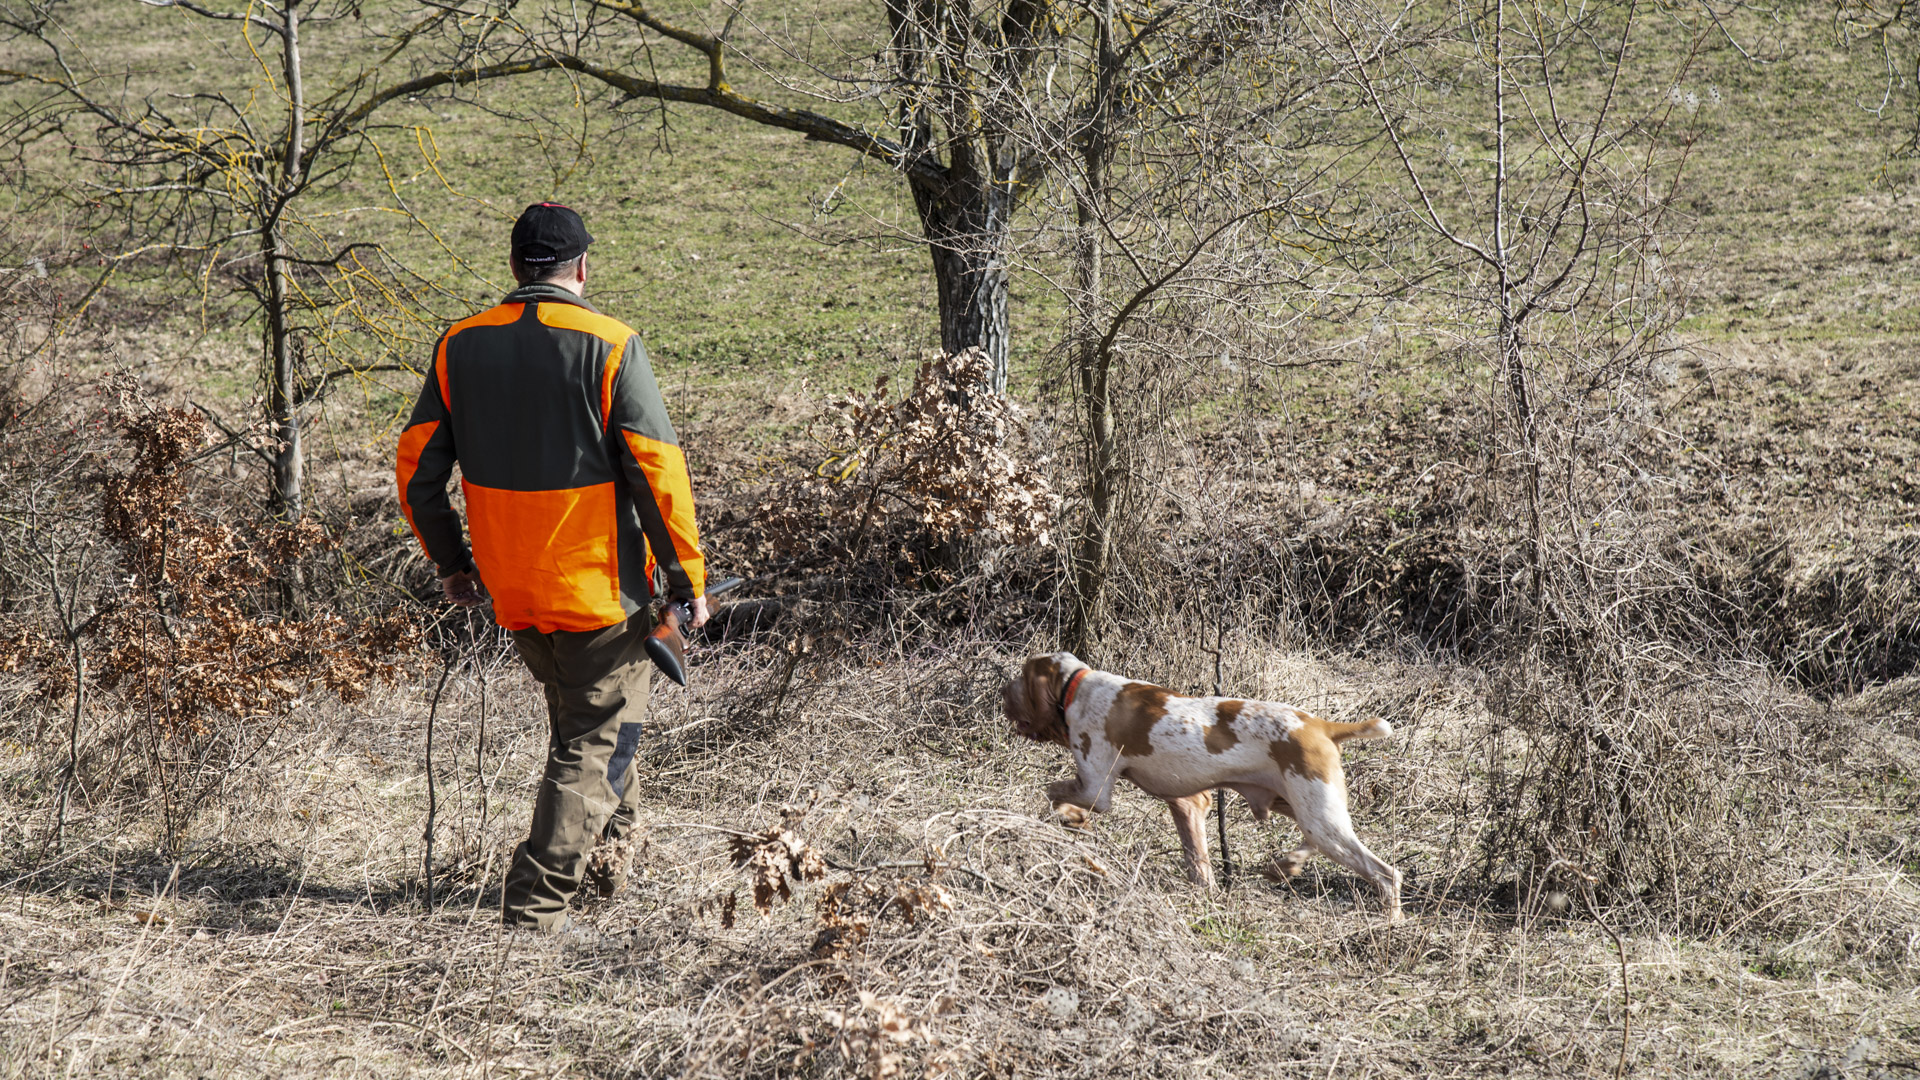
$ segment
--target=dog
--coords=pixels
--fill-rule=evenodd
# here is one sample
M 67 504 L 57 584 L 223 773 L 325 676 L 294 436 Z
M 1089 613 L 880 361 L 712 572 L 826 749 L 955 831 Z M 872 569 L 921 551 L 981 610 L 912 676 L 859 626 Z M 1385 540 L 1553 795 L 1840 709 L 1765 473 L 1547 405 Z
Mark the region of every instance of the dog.
M 1401 921 L 1400 872 L 1370 851 L 1353 833 L 1338 746 L 1346 740 L 1388 738 L 1393 728 L 1384 718 L 1349 724 L 1325 720 L 1289 705 L 1254 700 L 1179 696 L 1164 688 L 1091 668 L 1069 652 L 1033 656 L 1003 690 L 1005 712 L 1017 735 L 1070 749 L 1076 777 L 1049 785 L 1048 796 L 1068 821 L 1109 810 L 1115 781 L 1122 777 L 1169 805 L 1183 847 L 1188 877 L 1198 885 L 1213 886 L 1203 819 L 1215 787 L 1238 791 L 1263 823 L 1272 809 L 1293 817 L 1303 832 L 1304 846 L 1273 860 L 1269 871 L 1282 878 L 1297 875 L 1309 854 L 1317 851 L 1371 882 L 1381 895 L 1389 922 Z

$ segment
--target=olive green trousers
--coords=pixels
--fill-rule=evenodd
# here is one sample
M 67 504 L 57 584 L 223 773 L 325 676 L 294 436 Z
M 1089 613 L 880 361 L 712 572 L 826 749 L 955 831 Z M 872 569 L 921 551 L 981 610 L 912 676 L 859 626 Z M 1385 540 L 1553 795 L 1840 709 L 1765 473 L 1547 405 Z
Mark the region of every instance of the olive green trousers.
M 534 807 L 529 838 L 516 848 L 503 891 L 503 920 L 510 926 L 556 930 L 565 924 L 567 903 L 580 888 L 592 850 L 601 839 L 623 840 L 633 827 L 636 802 L 635 765 L 653 670 L 644 650 L 648 621 L 644 612 L 631 620 L 595 631 L 542 633 L 532 629 L 513 631 L 518 650 L 531 673 L 544 686 L 550 724 L 548 758 Z

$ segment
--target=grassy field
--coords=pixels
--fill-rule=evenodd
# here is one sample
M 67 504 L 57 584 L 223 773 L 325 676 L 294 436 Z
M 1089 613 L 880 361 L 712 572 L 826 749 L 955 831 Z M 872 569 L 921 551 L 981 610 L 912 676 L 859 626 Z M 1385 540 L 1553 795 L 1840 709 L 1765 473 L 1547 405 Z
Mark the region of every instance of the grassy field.
M 1189 691 L 1212 683 L 1217 642 L 1228 692 L 1283 699 L 1332 717 L 1388 716 L 1398 733 L 1346 755 L 1359 835 L 1407 874 L 1408 923 L 1386 927 L 1359 882 L 1323 859 L 1286 885 L 1255 872 L 1294 835 L 1231 807 L 1232 886 L 1208 895 L 1185 884 L 1166 811 L 1123 784 L 1114 812 L 1082 832 L 1049 819 L 1043 787 L 1066 772 L 1065 755 L 1015 739 L 999 716 L 999 686 L 1026 653 L 1056 647 L 1060 612 L 983 583 L 919 623 L 847 623 L 833 640 L 777 633 L 705 651 L 692 690 L 656 689 L 635 883 L 622 896 L 582 907 L 581 932 L 548 939 L 500 934 L 492 915 L 503 861 L 523 834 L 546 738 L 542 700 L 504 641 L 478 627 L 352 707 L 316 695 L 290 710 L 196 820 L 176 858 L 164 852 L 149 793 L 133 782 L 78 800 L 54 845 L 67 712 L 15 671 L 0 676 L 0 1077 L 29 1076 L 1557 1076 L 1920 1077 L 1920 675 L 1894 664 L 1868 680 L 1822 679 L 1813 633 L 1881 634 L 1892 657 L 1913 641 L 1920 466 L 1920 164 L 1887 155 L 1909 134 L 1861 106 L 1879 100 L 1877 57 L 1838 48 L 1824 19 L 1784 11 L 1710 47 L 1686 77 L 1701 100 L 1681 202 L 1689 239 L 1672 261 L 1691 294 L 1680 362 L 1638 400 L 1632 457 L 1660 495 L 1594 531 L 1665 530 L 1688 541 L 1659 552 L 1777 598 L 1745 607 L 1753 653 L 1710 674 L 1676 665 L 1682 737 L 1646 759 L 1721 768 L 1751 807 L 1703 801 L 1666 834 L 1727 874 L 1659 910 L 1734 911 L 1708 924 L 1575 897 L 1563 912 L 1520 890 L 1498 844 L 1528 747 L 1502 713 L 1503 668 L 1385 623 L 1386 599 L 1336 630 L 1298 614 L 1322 608 L 1211 598 L 1210 552 L 1284 544 L 1352 568 L 1356 600 L 1436 547 L 1507 565 L 1464 513 L 1489 384 L 1409 326 L 1338 363 L 1198 389 L 1170 419 L 1141 580 L 1185 583 L 1159 614 L 1130 616 L 1099 665 Z M 313 212 L 435 270 L 443 316 L 504 292 L 503 236 L 519 205 L 554 197 L 581 208 L 596 236 L 593 299 L 643 332 L 691 456 L 707 520 L 751 511 L 830 393 L 908 368 L 937 338 L 928 265 L 902 187 L 845 152 L 693 110 L 618 113 L 554 80 L 485 86 L 471 101 L 408 104 L 383 136 L 397 188 L 438 239 L 377 211 L 394 196 L 365 169 Z M 151 394 L 238 414 L 258 388 L 251 328 L 231 301 L 187 304 L 175 270 L 142 264 L 104 291 L 70 361 L 86 374 L 131 367 Z M 388 373 L 315 416 L 314 491 L 360 555 L 408 545 L 390 490 L 388 447 L 416 381 Z M 78 36 L 103 70 L 136 65 L 135 87 L 232 77 L 248 60 L 185 15 L 116 4 L 85 7 Z M 786 824 L 827 858 L 828 873 L 760 915 L 729 845 Z M 1015 392 L 1046 420 L 1060 301 L 1031 273 L 1015 285 Z M 11 250 L 47 261 L 70 298 L 91 269 L 69 217 L 5 187 Z M 93 770 L 138 740 L 140 718 L 93 706 L 82 747 Z M 853 50 L 874 12 L 829 4 L 814 41 Z M 431 899 L 420 871 L 430 778 L 439 876 Z M 391 555 L 380 596 L 422 585 L 422 566 Z M 221 457 L 205 475 L 253 492 L 258 471 Z M 747 558 L 741 534 L 716 531 L 716 570 Z M 28 156 L 41 178 L 77 167 L 44 145 Z M 1026 583 L 1057 570 L 1055 551 L 1006 571 Z M 36 61 L 16 42 L 0 46 L 0 67 Z M 316 73 L 342 61 L 318 33 Z

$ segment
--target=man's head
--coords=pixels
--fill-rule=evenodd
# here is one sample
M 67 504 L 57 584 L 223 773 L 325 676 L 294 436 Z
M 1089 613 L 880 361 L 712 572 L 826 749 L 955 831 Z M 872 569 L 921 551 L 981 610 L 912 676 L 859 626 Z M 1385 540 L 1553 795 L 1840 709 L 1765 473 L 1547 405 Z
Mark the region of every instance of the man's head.
M 516 221 L 511 234 L 509 264 L 515 279 L 520 283 L 549 282 L 579 293 L 585 281 L 585 254 L 593 239 L 578 214 L 568 207 L 553 202 L 543 202 L 528 206 Z

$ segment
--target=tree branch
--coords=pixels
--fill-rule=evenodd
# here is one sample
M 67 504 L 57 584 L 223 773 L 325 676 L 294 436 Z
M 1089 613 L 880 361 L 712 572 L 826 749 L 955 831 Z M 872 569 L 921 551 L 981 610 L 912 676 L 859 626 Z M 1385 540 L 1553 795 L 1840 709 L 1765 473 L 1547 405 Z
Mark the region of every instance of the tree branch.
M 202 17 L 220 20 L 243 21 L 260 28 L 284 36 L 284 27 L 254 16 L 210 10 L 188 0 L 137 0 L 144 6 L 160 8 L 177 7 L 191 12 Z
M 931 155 L 822 114 L 766 103 L 736 92 L 724 84 L 700 88 L 663 83 L 608 69 L 573 55 L 554 54 L 538 63 L 563 68 L 591 77 L 632 97 L 713 107 L 761 125 L 795 131 L 811 139 L 846 147 L 882 162 L 935 191 L 944 191 L 952 179 L 951 173 Z

